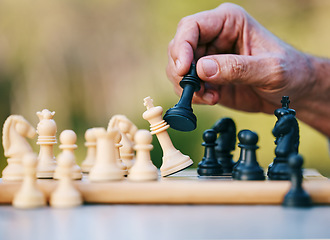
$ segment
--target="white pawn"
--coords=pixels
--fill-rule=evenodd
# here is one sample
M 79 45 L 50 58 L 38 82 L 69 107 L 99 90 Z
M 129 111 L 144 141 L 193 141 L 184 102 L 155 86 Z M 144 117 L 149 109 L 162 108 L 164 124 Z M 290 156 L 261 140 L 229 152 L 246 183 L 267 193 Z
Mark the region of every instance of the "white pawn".
M 134 147 L 136 151 L 136 161 L 132 168 L 130 170 L 128 177 L 129 180 L 138 181 L 142 181 L 157 180 L 158 178 L 158 172 L 156 166 L 154 166 L 150 158 L 150 152 L 153 148 L 152 141 L 152 137 L 151 133 L 147 130 L 139 130 L 135 135 L 135 147 Z
M 37 126 L 38 139 L 37 144 L 40 145 L 40 152 L 38 158 L 37 174 L 37 178 L 53 178 L 54 173 L 56 166 L 55 157 L 53 151 L 53 147 L 57 142 L 56 137 L 57 127 L 55 122 L 53 119 L 55 112 L 51 112 L 45 109 L 40 112 L 36 113 L 40 121 Z
M 163 151 L 163 163 L 160 169 L 161 173 L 163 177 L 167 176 L 182 170 L 192 165 L 193 163 L 189 156 L 183 154 L 173 146 L 173 144 L 167 132 L 169 126 L 166 122 L 162 117 L 163 109 L 161 106 L 153 106 L 153 100 L 149 97 L 144 98 L 144 105 L 148 108 L 143 114 L 143 118 L 147 120 L 150 124 L 151 134 L 156 134 L 157 137 Z
M 122 137 L 121 138 L 121 142 L 119 142 L 123 145 L 120 149 L 120 155 L 122 160 L 127 167 L 128 171 L 130 170 L 130 169 L 133 165 L 135 160 L 134 151 L 134 144 L 129 138 L 129 131 L 132 125 L 131 121 L 125 116 L 120 116 L 118 120 L 118 129 L 120 132 Z
M 87 148 L 87 154 L 85 159 L 82 163 L 82 171 L 85 173 L 89 173 L 90 169 L 91 169 L 95 162 L 96 156 L 96 142 L 95 129 L 93 128 L 89 129 L 85 132 L 85 138 L 86 140 L 85 145 Z
M 125 165 L 120 156 L 120 147 L 124 146 L 120 143 L 122 136 L 121 138 L 121 134 L 117 134 L 114 139 L 115 149 L 115 153 L 118 165 L 120 168 L 121 169 L 122 169 L 124 177 L 125 176 L 127 176 L 128 172 L 127 166 Z
M 118 162 L 116 156 L 116 152 L 114 140 L 118 134 L 120 134 L 118 130 L 112 129 L 107 131 L 103 128 L 98 128 L 96 132 L 97 142 L 97 148 L 96 161 L 89 174 L 89 180 L 93 182 L 106 181 L 116 180 L 120 180 L 124 178 L 124 173 L 120 167 L 119 168 Z
M 72 177 L 72 169 L 74 160 L 74 156 L 67 151 L 63 151 L 57 158 L 57 165 L 58 163 L 57 172 L 59 179 L 58 185 L 55 190 L 51 193 L 50 200 L 50 205 L 54 207 L 64 208 L 67 207 L 73 207 L 81 205 L 83 201 L 82 198 L 81 193 L 74 187 Z
M 12 203 L 14 207 L 21 208 L 32 208 L 41 207 L 46 205 L 46 199 L 44 193 L 39 190 L 36 184 L 36 179 L 37 159 L 37 155 L 34 153 L 27 153 L 23 159 L 24 175 L 23 182 L 20 189 L 15 195 Z
M 72 160 L 72 179 L 73 179 L 77 180 L 82 179 L 82 172 L 80 167 L 76 164 L 76 160 L 75 156 L 74 151 L 77 147 L 76 143 L 77 137 L 74 131 L 70 130 L 64 130 L 60 135 L 60 140 L 61 144 L 59 147 L 62 151 L 62 153 L 68 154 L 72 156 L 71 158 Z M 59 167 L 57 167 L 54 174 L 54 179 L 60 179 L 58 171 Z

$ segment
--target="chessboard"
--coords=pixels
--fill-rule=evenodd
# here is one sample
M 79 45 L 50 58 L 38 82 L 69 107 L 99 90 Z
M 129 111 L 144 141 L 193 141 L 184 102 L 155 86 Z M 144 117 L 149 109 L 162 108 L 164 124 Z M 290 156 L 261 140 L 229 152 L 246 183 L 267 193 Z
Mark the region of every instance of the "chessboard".
M 73 181 L 75 186 L 81 193 L 85 203 L 98 204 L 253 204 L 274 205 L 281 204 L 285 195 L 288 191 L 290 187 L 290 181 L 237 181 L 228 176 L 212 177 L 198 177 L 196 169 L 187 169 L 183 171 L 167 177 L 160 177 L 155 181 L 133 182 L 127 179 L 118 181 L 98 182 L 90 182 L 85 174 L 82 180 Z M 304 169 L 304 188 L 310 195 L 314 204 L 330 204 L 330 180 L 313 169 Z M 11 204 L 14 195 L 22 184 L 18 182 L 8 182 L 0 180 L 0 204 Z M 45 194 L 48 200 L 51 193 L 56 187 L 59 181 L 51 179 L 37 179 L 38 186 Z
M 154 106 L 153 101 L 150 97 L 146 97 L 143 102 L 147 109 L 141 116 L 150 123 L 150 130 L 138 129 L 125 115 L 116 115 L 111 118 L 107 128 L 89 128 L 85 134 L 87 152 L 85 160 L 81 163 L 81 167 L 77 164 L 75 154 L 77 136 L 73 130 L 63 130 L 59 136 L 61 153 L 55 159 L 53 148 L 57 143 L 56 133 L 57 127 L 53 118 L 55 113 L 45 109 L 37 113 L 40 120 L 36 130 L 23 116 L 13 115 L 8 117 L 3 128 L 3 145 L 8 164 L 1 174 L 3 178 L 0 182 L 0 204 L 11 204 L 19 208 L 30 208 L 44 206 L 47 202 L 54 207 L 75 207 L 83 203 L 104 204 L 273 204 L 280 204 L 293 207 L 307 207 L 313 204 L 330 204 L 330 181 L 315 170 L 302 170 L 303 158 L 298 154 L 299 136 L 299 129 L 294 110 L 288 108 L 288 97 L 282 97 L 282 108 L 275 110 L 278 119 L 272 132 L 276 139 L 275 159 L 266 172 L 258 163 L 256 154 L 258 138 L 257 133 L 244 129 L 237 134 L 241 150 L 239 160 L 234 164 L 231 152 L 236 146 L 236 129 L 234 121 L 229 118 L 222 118 L 210 129 L 204 130 L 203 137 L 204 156 L 197 169 L 186 169 L 194 164 L 190 157 L 181 153 L 173 144 L 167 131 L 170 126 L 162 117 L 163 110 L 162 106 Z M 162 164 L 158 170 L 151 160 L 150 153 L 152 149 L 152 135 L 156 135 L 163 151 Z M 179 118 L 177 128 L 185 132 L 185 121 L 194 118 L 183 118 L 176 110 L 172 110 L 164 115 L 171 120 Z M 25 138 L 32 138 L 38 133 L 37 145 L 41 145 L 39 155 L 33 152 L 31 147 Z M 193 123 L 188 130 L 195 127 Z

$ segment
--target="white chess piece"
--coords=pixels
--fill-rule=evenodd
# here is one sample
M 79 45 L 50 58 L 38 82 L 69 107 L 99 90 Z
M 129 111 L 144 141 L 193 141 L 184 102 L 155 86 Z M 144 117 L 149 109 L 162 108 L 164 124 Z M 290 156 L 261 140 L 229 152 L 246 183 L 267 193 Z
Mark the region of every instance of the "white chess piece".
M 13 206 L 19 208 L 30 208 L 41 207 L 46 205 L 46 199 L 44 193 L 39 190 L 36 184 L 36 177 L 37 159 L 37 155 L 34 153 L 28 153 L 23 157 L 24 175 L 23 182 L 21 187 L 14 197 L 13 202 Z
M 115 153 L 118 165 L 123 172 L 123 175 L 126 176 L 128 175 L 128 171 L 127 167 L 122 160 L 120 156 L 120 147 L 124 146 L 120 143 L 122 136 L 121 138 L 121 134 L 117 134 L 114 139 L 115 149 Z
M 76 164 L 76 160 L 75 156 L 74 151 L 77 147 L 76 143 L 77 137 L 74 131 L 70 130 L 64 130 L 60 135 L 60 140 L 61 144 L 59 147 L 62 151 L 62 153 L 68 154 L 72 156 L 71 159 L 73 159 L 72 166 L 72 179 L 73 179 L 77 180 L 82 179 L 82 171 L 80 167 Z M 54 178 L 59 180 L 59 176 L 58 171 L 59 167 L 55 169 Z
M 133 142 L 134 135 L 137 130 L 137 127 L 124 115 L 114 115 L 110 120 L 108 126 L 108 132 L 109 130 L 110 129 L 117 128 L 121 134 L 121 139 L 120 144 L 121 142 L 122 146 L 120 149 L 120 156 L 123 162 L 126 166 L 128 170 L 133 166 L 135 160 L 134 149 L 134 140 Z
M 153 148 L 152 141 L 152 137 L 151 133 L 147 130 L 138 130 L 136 134 L 135 135 L 135 141 L 136 159 L 135 163 L 131 169 L 130 170 L 128 177 L 129 180 L 138 181 L 144 181 L 157 180 L 158 178 L 158 172 L 156 166 L 154 166 L 150 158 L 150 152 Z
M 89 180 L 93 182 L 103 181 L 120 180 L 124 178 L 124 173 L 119 166 L 116 158 L 115 147 L 114 138 L 115 140 L 116 135 L 120 134 L 118 130 L 112 129 L 107 131 L 103 128 L 98 128 L 95 133 L 97 138 L 97 148 L 96 161 L 89 174 Z
M 57 207 L 61 208 L 72 207 L 78 206 L 82 204 L 83 200 L 80 192 L 74 187 L 72 177 L 72 171 L 73 163 L 75 160 L 74 156 L 68 151 L 64 151 L 58 155 L 57 160 L 57 172 L 59 179 L 58 185 L 57 186 L 50 196 L 50 205 L 53 207 Z
M 57 127 L 55 122 L 53 119 L 55 112 L 51 112 L 45 109 L 40 112 L 36 113 L 40 121 L 37 126 L 38 139 L 37 144 L 40 145 L 40 151 L 38 159 L 37 178 L 53 178 L 54 173 L 56 166 L 55 157 L 53 151 L 53 147 L 57 142 L 56 137 Z
M 85 138 L 86 140 L 85 145 L 87 148 L 87 152 L 85 160 L 82 163 L 81 167 L 83 172 L 85 173 L 89 173 L 90 169 L 91 169 L 95 162 L 96 156 L 96 137 L 94 131 L 96 130 L 93 128 L 89 129 L 85 132 Z
M 32 125 L 23 117 L 19 115 L 10 115 L 6 120 L 3 126 L 3 131 L 2 142 L 4 150 L 4 154 L 7 159 L 8 164 L 2 172 L 2 176 L 3 180 L 8 181 L 19 181 L 23 180 L 23 171 L 22 160 L 25 154 L 32 152 L 32 148 L 28 142 L 25 138 L 32 138 L 36 135 L 36 131 Z
M 144 105 L 148 108 L 143 114 L 143 118 L 149 121 L 150 124 L 151 134 L 156 134 L 160 144 L 163 151 L 163 163 L 160 169 L 163 177 L 167 176 L 182 170 L 192 165 L 193 163 L 189 156 L 183 154 L 173 146 L 172 142 L 167 132 L 169 125 L 162 118 L 163 108 L 160 106 L 153 106 L 153 100 L 149 97 L 144 98 Z

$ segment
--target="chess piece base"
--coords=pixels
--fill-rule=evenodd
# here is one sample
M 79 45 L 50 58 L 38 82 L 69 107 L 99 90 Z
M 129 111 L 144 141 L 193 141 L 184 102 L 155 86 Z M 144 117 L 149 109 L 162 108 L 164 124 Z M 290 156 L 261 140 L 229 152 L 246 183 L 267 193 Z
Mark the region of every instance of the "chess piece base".
M 119 171 L 112 171 L 114 170 L 109 171 L 103 168 L 102 169 L 98 169 L 92 168 L 89 174 L 89 180 L 92 182 L 112 181 L 118 180 L 122 180 L 124 177 L 123 173 L 124 173 L 120 168 Z M 111 168 L 113 168 L 112 166 Z
M 273 163 L 269 165 L 268 171 L 267 174 L 269 179 L 274 180 L 289 180 L 290 178 L 290 171 L 291 171 L 287 161 L 284 158 L 276 157 Z
M 198 172 L 199 176 L 219 176 L 223 175 L 223 170 L 221 164 L 212 162 L 205 161 L 204 158 L 198 165 L 197 174 Z
M 162 178 L 163 177 L 165 177 L 185 169 L 192 165 L 194 163 L 193 162 L 188 155 L 184 155 L 178 150 L 176 150 L 173 154 L 165 156 L 163 156 L 163 164 L 160 169 Z
M 164 120 L 170 125 L 170 127 L 176 130 L 183 131 L 191 131 L 195 129 L 197 120 L 195 115 L 193 114 L 192 109 L 190 110 L 185 109 L 187 108 L 179 107 L 175 106 L 175 107 L 168 109 L 164 116 Z
M 2 179 L 5 181 L 22 181 L 23 179 L 23 168 L 22 166 L 18 161 L 11 158 L 7 160 L 8 164 L 5 168 L 2 173 Z
M 46 206 L 46 200 L 44 196 L 41 192 L 37 191 L 29 192 L 24 191 L 26 192 L 19 192 L 14 198 L 13 202 L 13 206 L 17 208 L 21 208 L 25 209 L 26 208 L 35 208 L 39 207 Z
M 283 206 L 290 207 L 308 207 L 312 206 L 312 202 L 310 196 L 302 189 L 298 191 L 289 191 L 286 195 L 282 204 Z
M 84 165 L 86 166 L 82 166 L 82 172 L 88 174 L 90 170 L 92 167 L 93 166 L 88 166 Z
M 221 176 L 223 175 L 223 171 L 221 167 L 219 168 L 207 168 L 199 167 L 197 171 L 198 175 L 201 176 Z
M 158 173 L 156 168 L 156 171 L 152 171 L 138 172 L 130 172 L 127 178 L 132 181 L 148 181 L 157 180 L 158 178 Z
M 225 175 L 232 175 L 233 168 L 235 164 L 235 163 L 232 158 L 233 155 L 231 154 L 223 154 L 217 158 L 219 163 L 221 164 L 224 176 Z
M 128 159 L 121 156 L 122 157 L 121 159 L 123 163 L 126 167 L 127 171 L 128 170 L 134 165 L 135 161 L 132 154 L 132 158 L 130 158 Z
M 239 169 L 236 176 L 237 176 L 237 180 L 246 180 L 250 181 L 257 180 L 265 180 L 264 172 L 259 166 L 255 166 L 250 168 L 251 167 L 246 168 L 244 167 L 243 169 Z
M 36 175 L 38 179 L 52 179 L 54 176 L 54 172 L 52 171 L 48 171 L 50 172 L 43 171 L 45 172 L 37 172 L 37 175 Z
M 48 164 L 40 164 L 40 161 L 37 168 L 37 178 L 42 179 L 46 179 L 53 178 L 56 167 L 55 161 L 52 160 L 51 162 L 48 162 Z
M 65 208 L 75 207 L 81 205 L 83 202 L 80 194 L 77 191 L 77 193 L 69 195 L 64 197 L 61 193 L 56 193 L 52 195 L 50 200 L 50 204 L 52 207 Z

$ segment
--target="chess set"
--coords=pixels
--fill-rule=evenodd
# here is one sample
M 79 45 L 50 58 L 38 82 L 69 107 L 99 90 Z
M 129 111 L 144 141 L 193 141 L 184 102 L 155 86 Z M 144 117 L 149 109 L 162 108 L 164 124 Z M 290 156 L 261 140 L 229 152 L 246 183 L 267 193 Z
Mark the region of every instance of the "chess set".
M 75 154 L 77 136 L 73 130 L 65 130 L 59 135 L 61 153 L 55 158 L 53 151 L 54 145 L 58 143 L 56 137 L 57 127 L 54 118 L 55 113 L 45 109 L 36 113 L 40 121 L 35 129 L 24 117 L 17 115 L 10 115 L 3 125 L 3 141 L 4 153 L 8 163 L 2 173 L 3 177 L 0 182 L 0 204 L 13 204 L 16 208 L 31 208 L 49 205 L 53 207 L 74 207 L 86 203 L 101 203 L 178 204 L 278 204 L 295 207 L 308 207 L 314 204 L 330 204 L 330 181 L 314 170 L 302 169 L 303 159 L 298 153 L 299 139 L 299 129 L 294 110 L 289 108 L 289 97 L 282 97 L 282 107 L 275 111 L 277 121 L 273 130 L 276 145 L 274 162 L 270 165 L 266 173 L 258 164 L 256 156 L 258 134 L 249 130 L 241 130 L 236 136 L 236 127 L 233 119 L 225 118 L 218 120 L 211 129 L 207 129 L 203 135 L 205 153 L 197 169 L 186 169 L 194 163 L 189 156 L 182 153 L 174 147 L 167 131 L 169 127 L 181 131 L 190 131 L 195 129 L 197 120 L 191 107 L 192 95 L 201 88 L 194 64 L 180 83 L 183 91 L 179 102 L 162 116 L 164 109 L 160 106 L 154 106 L 153 101 L 149 96 L 144 99 L 146 110 L 141 116 L 150 123 L 150 130 L 138 129 L 125 115 L 116 115 L 111 118 L 107 128 L 90 128 L 85 133 L 87 155 L 81 166 L 77 166 Z M 162 166 L 158 170 L 153 164 L 150 158 L 152 135 L 156 135 L 163 151 Z M 26 138 L 32 138 L 38 133 L 37 143 L 40 147 L 39 155 L 34 153 Z M 241 149 L 239 161 L 234 162 L 231 154 L 236 144 L 237 137 Z

